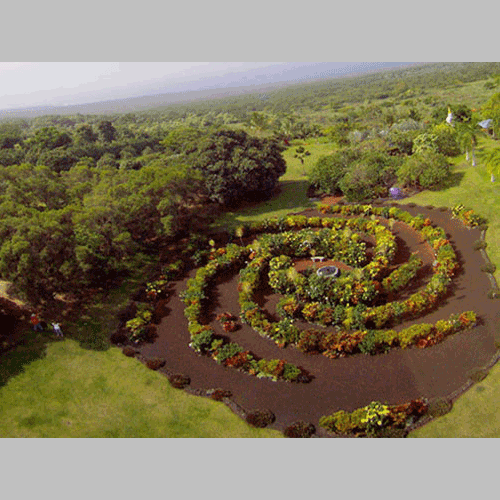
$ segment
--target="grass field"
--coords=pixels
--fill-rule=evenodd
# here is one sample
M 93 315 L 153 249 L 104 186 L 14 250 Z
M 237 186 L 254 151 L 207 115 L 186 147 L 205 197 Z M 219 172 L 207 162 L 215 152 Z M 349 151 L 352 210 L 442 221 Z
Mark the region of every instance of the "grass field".
M 48 437 L 127 438 L 190 437 L 207 438 L 230 437 L 282 437 L 281 432 L 251 428 L 222 403 L 189 395 L 183 391 L 172 388 L 164 376 L 147 368 L 136 360 L 125 357 L 119 348 L 111 348 L 105 352 L 97 352 L 83 349 L 75 341 L 68 339 L 48 345 L 46 357 L 27 365 L 25 371 L 12 379 L 0 390 L 0 437 Z

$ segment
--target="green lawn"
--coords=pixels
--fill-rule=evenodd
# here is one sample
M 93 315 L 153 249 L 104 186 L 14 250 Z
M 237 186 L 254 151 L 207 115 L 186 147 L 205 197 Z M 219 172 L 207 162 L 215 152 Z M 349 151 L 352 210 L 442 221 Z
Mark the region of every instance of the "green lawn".
M 268 430 L 251 428 L 222 403 L 188 395 L 184 391 L 172 388 L 164 376 L 147 368 L 136 360 L 127 357 L 117 348 L 111 348 L 103 353 L 83 349 L 75 341 L 67 339 L 48 345 L 46 357 L 27 365 L 24 372 L 10 379 L 6 385 L 0 388 L 0 437 L 62 437 L 123 438 L 194 437 L 199 438 L 242 437 L 284 437 L 280 432 Z

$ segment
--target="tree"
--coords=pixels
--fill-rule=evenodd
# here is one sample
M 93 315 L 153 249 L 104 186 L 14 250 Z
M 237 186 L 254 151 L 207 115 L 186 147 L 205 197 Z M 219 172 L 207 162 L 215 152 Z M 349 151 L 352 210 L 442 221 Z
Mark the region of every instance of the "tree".
M 471 153 L 472 159 L 472 166 L 476 167 L 475 148 L 477 144 L 477 120 L 476 119 L 468 121 L 465 121 L 457 123 L 456 128 L 458 138 L 458 142 L 462 150 L 466 155 L 466 161 L 468 162 L 470 158 L 469 152 Z
M 73 229 L 71 220 L 72 210 L 68 208 L 63 210 L 52 210 L 41 212 L 34 212 L 28 216 L 14 217 L 8 219 L 13 227 L 10 237 L 3 239 L 0 248 L 0 272 L 2 276 L 10 281 L 26 299 L 33 303 L 37 303 L 41 299 L 48 301 L 52 300 L 55 293 L 75 291 L 75 287 L 79 280 L 78 270 L 75 265 L 74 252 L 74 240 Z
M 76 126 L 74 134 L 77 143 L 93 143 L 98 140 L 98 135 L 94 132 L 91 125 L 86 123 L 84 123 Z
M 164 147 L 167 154 L 188 154 L 196 151 L 199 140 L 206 134 L 199 128 L 182 126 L 171 131 L 164 140 L 159 143 Z
M 496 93 L 490 98 L 482 108 L 482 113 L 485 119 L 492 119 L 492 127 L 493 138 L 496 138 L 496 132 L 500 127 L 500 93 Z
M 105 120 L 101 120 L 97 126 L 98 130 L 99 139 L 103 142 L 109 143 L 116 139 L 116 131 L 111 121 Z
M 320 193 L 327 194 L 335 194 L 339 189 L 339 182 L 348 170 L 350 163 L 359 157 L 359 153 L 347 149 L 343 149 L 326 156 L 321 156 L 310 171 L 308 176 L 310 182 Z
M 400 166 L 397 172 L 397 176 L 399 184 L 404 187 L 430 188 L 438 184 L 448 177 L 450 172 L 450 166 L 445 156 L 431 149 L 425 149 L 407 158 L 404 163 Z
M 222 129 L 207 135 L 199 144 L 198 149 L 187 157 L 185 161 L 192 164 L 194 168 L 200 172 L 204 179 L 204 189 L 210 200 L 222 204 L 231 204 L 242 198 L 247 199 L 261 199 L 270 195 L 274 190 L 278 182 L 279 177 L 286 172 L 286 164 L 281 154 L 284 149 L 271 139 L 259 139 L 251 137 L 244 131 L 235 131 Z
M 48 127 L 44 127 L 35 130 L 32 136 L 25 141 L 25 145 L 30 149 L 34 151 L 38 154 L 46 150 L 49 150 L 70 145 L 72 142 L 72 138 L 68 133 L 53 126 Z
M 264 113 L 260 112 L 253 112 L 250 117 L 249 121 L 250 127 L 251 127 L 259 131 L 262 131 L 268 128 L 270 121 L 269 116 Z
M 304 160 L 306 156 L 310 156 L 311 153 L 302 146 L 300 146 L 295 149 L 295 153 L 294 158 L 296 158 L 300 160 L 302 167 L 304 164 Z M 305 169 L 303 172 L 304 176 L 306 174 Z
M 490 178 L 491 182 L 495 182 L 496 178 L 500 173 L 500 148 L 496 148 L 487 152 L 487 153 L 484 157 L 484 161 L 487 167 L 488 173 L 490 174 Z

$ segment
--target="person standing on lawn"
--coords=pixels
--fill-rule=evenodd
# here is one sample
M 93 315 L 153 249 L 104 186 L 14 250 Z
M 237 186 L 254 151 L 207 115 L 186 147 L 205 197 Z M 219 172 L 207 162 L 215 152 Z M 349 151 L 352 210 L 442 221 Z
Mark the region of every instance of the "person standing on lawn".
M 62 331 L 59 323 L 52 323 L 54 333 L 55 333 L 57 337 L 63 337 L 63 333 Z
M 35 313 L 33 313 L 30 320 L 32 324 L 34 332 L 35 331 L 41 332 L 44 330 L 43 329 L 37 314 Z

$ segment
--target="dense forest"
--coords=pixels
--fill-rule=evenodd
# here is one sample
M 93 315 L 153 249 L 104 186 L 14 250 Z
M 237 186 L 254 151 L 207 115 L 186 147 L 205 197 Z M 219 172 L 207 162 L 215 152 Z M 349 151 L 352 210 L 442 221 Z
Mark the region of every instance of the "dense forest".
M 191 237 L 207 227 L 210 217 L 243 200 L 260 200 L 272 197 L 287 166 L 281 154 L 298 139 L 312 138 L 332 144 L 336 152 L 320 158 L 309 174 L 309 181 L 318 193 L 340 193 L 355 201 L 386 195 L 390 186 L 428 188 L 439 184 L 450 172 L 448 158 L 465 152 L 473 157 L 481 120 L 492 119 L 489 129 L 494 138 L 500 124 L 500 63 L 437 63 L 289 86 L 268 91 L 181 103 L 134 112 L 103 114 L 63 114 L 4 119 L 0 121 L 0 277 L 11 282 L 17 294 L 33 303 L 50 300 L 57 294 L 78 294 L 91 287 L 114 282 L 140 263 L 141 255 L 158 255 L 161 249 L 183 237 Z M 465 88 L 476 81 L 475 91 L 451 102 L 445 90 Z M 500 165 L 500 155 L 490 155 L 493 168 Z M 450 110 L 454 116 L 453 128 L 445 120 Z M 303 147 L 296 147 L 296 157 L 307 154 Z

